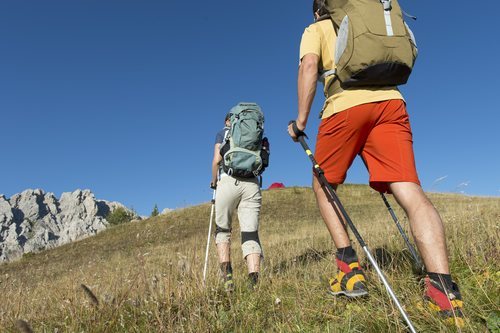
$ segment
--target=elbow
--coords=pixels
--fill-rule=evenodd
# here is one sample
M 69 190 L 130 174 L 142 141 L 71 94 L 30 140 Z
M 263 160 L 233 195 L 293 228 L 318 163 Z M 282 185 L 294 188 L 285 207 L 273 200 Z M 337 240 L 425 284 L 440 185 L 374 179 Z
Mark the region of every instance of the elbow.
M 317 72 L 318 68 L 317 65 L 312 62 L 306 62 L 301 64 L 301 70 L 304 72 L 310 73 L 313 72 Z
M 218 162 L 215 158 L 212 162 L 212 168 L 214 169 L 218 168 L 219 164 L 219 160 Z
M 300 70 L 304 72 L 311 73 L 317 73 L 318 69 L 319 61 L 319 57 L 316 55 L 311 55 L 313 54 L 309 55 L 306 55 L 302 60 L 300 64 Z
M 222 160 L 222 158 L 219 154 L 219 156 L 215 156 L 212 162 L 212 167 L 214 168 L 218 168 Z

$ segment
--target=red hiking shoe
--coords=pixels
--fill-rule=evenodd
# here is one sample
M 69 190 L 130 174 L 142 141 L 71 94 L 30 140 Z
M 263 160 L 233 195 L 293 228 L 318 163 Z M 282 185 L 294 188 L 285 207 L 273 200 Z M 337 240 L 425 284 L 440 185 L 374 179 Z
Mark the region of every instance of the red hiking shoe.
M 431 310 L 438 313 L 441 318 L 448 324 L 460 327 L 464 327 L 463 308 L 463 301 L 457 285 L 454 281 L 451 290 L 447 290 L 441 283 L 426 276 L 424 280 L 425 286 L 425 290 L 424 299 Z
M 363 272 L 360 266 L 358 261 L 350 263 L 349 264 L 336 258 L 336 260 L 339 271 L 336 277 L 329 280 L 330 287 L 328 292 L 333 295 L 344 295 L 348 297 L 357 297 L 364 296 L 368 295 L 368 291 L 366 285 L 365 277 Z

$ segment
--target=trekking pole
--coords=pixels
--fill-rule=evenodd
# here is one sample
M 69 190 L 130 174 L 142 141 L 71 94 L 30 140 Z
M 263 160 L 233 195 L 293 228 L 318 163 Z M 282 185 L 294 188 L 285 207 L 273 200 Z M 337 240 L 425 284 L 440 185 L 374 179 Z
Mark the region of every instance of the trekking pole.
M 416 331 L 409 318 L 394 293 L 388 282 L 385 278 L 382 272 L 363 239 L 354 225 L 340 201 L 334 189 L 328 182 L 322 170 L 316 161 L 304 138 L 306 136 L 304 132 L 298 129 L 295 121 L 291 121 L 292 127 L 297 139 L 306 153 L 309 157 L 313 165 L 315 173 L 318 179 L 330 200 L 330 201 L 340 220 L 343 218 L 355 236 L 370 262 L 375 269 L 380 279 L 384 285 L 387 291 L 406 322 L 410 331 L 416 333 Z
M 207 268 L 208 264 L 208 259 L 210 240 L 211 232 L 213 216 L 214 212 L 215 204 L 216 193 L 216 189 L 214 189 L 213 192 L 213 196 L 211 202 L 212 203 L 211 208 L 210 219 L 208 232 L 207 243 L 205 258 L 203 273 L 203 285 L 205 286 Z
M 404 240 L 414 260 L 414 262 L 419 273 L 424 272 L 424 267 L 415 249 L 409 240 L 409 238 L 400 224 L 398 219 L 395 213 L 383 192 L 379 192 L 383 201 L 389 212 L 400 233 Z M 367 164 L 364 158 L 360 154 L 360 157 L 364 164 L 367 170 L 368 170 Z

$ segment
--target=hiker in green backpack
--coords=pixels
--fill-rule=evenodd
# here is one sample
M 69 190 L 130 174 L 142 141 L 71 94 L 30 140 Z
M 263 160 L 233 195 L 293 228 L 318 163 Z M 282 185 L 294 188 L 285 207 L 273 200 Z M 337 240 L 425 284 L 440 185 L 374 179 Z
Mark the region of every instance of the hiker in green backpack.
M 412 134 L 405 102 L 396 85 L 405 83 L 412 69 L 417 52 L 415 39 L 409 28 L 403 21 L 400 7 L 396 0 L 313 0 L 313 13 L 315 22 L 305 29 L 300 43 L 300 64 L 298 72 L 298 115 L 295 122 L 289 125 L 288 132 L 294 141 L 304 133 L 319 79 L 324 85 L 325 102 L 320 115 L 321 119 L 314 156 L 324 175 L 334 189 L 345 180 L 347 171 L 358 153 L 365 160 L 370 174 L 370 187 L 382 193 L 392 193 L 407 215 L 413 236 L 426 268 L 424 297 L 430 309 L 437 311 L 447 322 L 462 326 L 463 319 L 461 295 L 450 274 L 444 228 L 439 214 L 421 188 L 415 165 L 412 143 Z M 362 296 L 368 293 L 364 274 L 343 223 L 336 213 L 316 175 L 313 179 L 313 187 L 321 214 L 337 250 L 336 261 L 339 271 L 336 277 L 330 280 L 329 292 L 335 295 L 341 294 L 351 297 Z
M 241 233 L 242 251 L 248 267 L 248 278 L 249 288 L 254 289 L 257 285 L 259 275 L 261 259 L 263 254 L 258 232 L 261 203 L 262 198 L 261 194 L 259 177 L 264 170 L 268 163 L 269 153 L 267 138 L 263 138 L 263 128 L 264 118 L 259 106 L 254 103 L 239 103 L 225 116 L 225 128 L 218 132 L 216 136 L 212 166 L 212 173 L 211 188 L 216 189 L 215 204 L 216 229 L 215 234 L 215 239 L 221 272 L 224 280 L 224 287 L 227 292 L 232 292 L 234 288 L 234 283 L 230 252 L 231 230 L 233 213 L 237 210 Z

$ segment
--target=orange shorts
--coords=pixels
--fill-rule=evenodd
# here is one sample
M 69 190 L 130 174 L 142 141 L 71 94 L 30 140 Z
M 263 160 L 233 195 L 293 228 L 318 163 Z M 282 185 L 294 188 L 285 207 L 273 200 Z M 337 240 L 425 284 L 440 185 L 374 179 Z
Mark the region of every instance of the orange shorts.
M 331 184 L 340 184 L 344 182 L 347 171 L 357 154 L 361 154 L 367 163 L 370 176 L 369 181 L 372 188 L 380 192 L 389 192 L 388 182 L 412 182 L 420 185 L 414 161 L 412 134 L 408 114 L 403 100 L 387 100 L 379 102 L 369 103 L 356 106 L 335 114 L 321 121 L 318 133 L 315 154 L 315 158 L 324 172 L 327 179 Z

